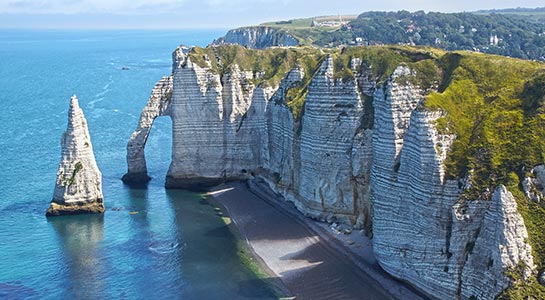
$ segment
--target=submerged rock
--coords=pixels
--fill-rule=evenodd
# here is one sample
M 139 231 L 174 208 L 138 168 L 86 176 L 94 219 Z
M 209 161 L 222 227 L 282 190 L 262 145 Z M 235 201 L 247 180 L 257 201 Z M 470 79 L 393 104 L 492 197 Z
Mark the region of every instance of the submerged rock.
M 103 204 L 102 183 L 102 176 L 97 166 L 95 159 L 87 126 L 87 122 L 79 105 L 76 96 L 72 96 L 70 103 L 70 107 L 68 113 L 68 126 L 61 139 L 61 144 L 62 154 L 57 176 L 56 184 L 52 201 L 50 206 L 46 213 L 46 216 L 52 216 L 95 213 L 103 213 L 105 209 Z

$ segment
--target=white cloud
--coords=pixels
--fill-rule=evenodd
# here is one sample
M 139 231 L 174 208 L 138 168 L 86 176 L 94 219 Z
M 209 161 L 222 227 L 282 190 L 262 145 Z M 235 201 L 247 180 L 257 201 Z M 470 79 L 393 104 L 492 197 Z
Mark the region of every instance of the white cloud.
M 43 14 L 50 14 L 63 13 L 67 14 L 86 13 L 104 13 L 127 14 L 141 14 L 172 13 L 193 10 L 200 11 L 208 9 L 213 10 L 243 10 L 258 6 L 267 5 L 286 6 L 293 0 L 203 0 L 199 1 L 185 0 L 0 0 L 0 13 L 20 13 Z
M 182 5 L 189 1 L 181 0 L 0 0 L 0 13 L 33 13 L 42 14 L 65 13 L 71 14 L 78 13 L 138 13 L 145 9 L 153 9 L 159 11 L 147 11 L 152 13 L 166 11 L 174 7 Z
M 543 0 L 466 0 L 450 1 L 428 0 L 342 0 L 338 1 L 326 0 L 0 0 L 0 27 L 75 28 L 103 28 L 198 28 L 209 27 L 222 28 L 258 24 L 262 22 L 323 15 L 356 14 L 373 10 L 387 10 L 391 11 L 404 10 L 414 11 L 419 10 L 448 12 L 459 11 L 471 11 L 480 9 L 518 7 L 533 7 L 544 6 Z

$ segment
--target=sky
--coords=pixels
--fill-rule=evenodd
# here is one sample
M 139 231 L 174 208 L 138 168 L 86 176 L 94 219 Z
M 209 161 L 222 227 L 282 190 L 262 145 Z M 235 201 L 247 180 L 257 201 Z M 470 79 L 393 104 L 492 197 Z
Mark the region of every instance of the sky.
M 156 29 L 207 28 L 231 28 L 262 23 L 264 22 L 316 16 L 345 14 L 357 14 L 367 11 L 382 11 L 415 10 L 450 12 L 472 11 L 481 9 L 525 7 L 544 7 L 544 0 L 478 0 L 453 0 L 449 1 L 415 0 L 316 0 L 312 1 L 304 0 L 0 0 L 0 28 L 85 29 Z

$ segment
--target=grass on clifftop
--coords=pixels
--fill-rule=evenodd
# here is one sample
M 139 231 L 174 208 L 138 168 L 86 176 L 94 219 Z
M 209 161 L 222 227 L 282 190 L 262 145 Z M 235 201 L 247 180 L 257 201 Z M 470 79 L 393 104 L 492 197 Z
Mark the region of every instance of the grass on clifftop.
M 341 49 L 320 49 L 309 47 L 273 48 L 262 50 L 248 49 L 238 45 L 224 45 L 204 48 L 193 47 L 188 54 L 192 62 L 202 67 L 206 67 L 210 64 L 210 68 L 222 76 L 236 63 L 240 69 L 253 72 L 255 76 L 251 80 L 254 85 L 277 86 L 287 73 L 295 67 L 300 67 L 304 70 L 305 76 L 300 84 L 288 90 L 286 97 L 286 103 L 291 109 L 296 119 L 300 117 L 311 80 L 327 54 L 332 55 L 334 60 L 334 78 L 344 81 L 352 80 L 356 73 L 364 71 L 368 74 L 378 83 L 384 82 L 400 64 L 405 64 L 416 70 L 417 76 L 406 79 L 427 89 L 434 84 L 439 72 L 438 68 L 435 63 L 436 58 L 443 54 L 443 51 L 426 47 L 419 48 L 400 46 L 352 47 Z M 350 65 L 352 58 L 359 58 L 363 63 L 363 71 L 361 66 L 353 70 Z
M 445 53 L 444 51 L 427 47 L 385 46 L 375 46 L 371 47 L 350 47 L 344 48 L 340 51 L 333 52 L 334 62 L 335 78 L 341 78 L 343 81 L 354 78 L 355 73 L 367 73 L 378 85 L 384 83 L 398 66 L 405 65 L 416 71 L 416 77 L 410 77 L 400 80 L 409 80 L 414 84 L 421 86 L 423 88 L 430 87 L 436 80 L 439 75 L 439 70 L 435 62 L 437 58 Z M 353 57 L 362 60 L 362 65 L 356 68 L 355 72 L 351 69 L 350 64 Z
M 445 133 L 455 134 L 457 137 L 446 160 L 447 174 L 450 178 L 463 178 L 469 170 L 473 170 L 474 188 L 474 194 L 468 195 L 468 199 L 475 199 L 486 187 L 491 189 L 499 184 L 507 184 L 509 173 L 514 172 L 522 179 L 533 166 L 544 162 L 545 138 L 545 116 L 535 113 L 543 95 L 530 90 L 541 84 L 534 82 L 545 66 L 542 64 L 496 56 L 467 53 L 449 53 L 438 60 L 443 72 L 442 82 L 438 92 L 433 92 L 425 99 L 424 106 L 432 110 L 439 109 L 446 112 L 445 116 L 437 121 L 438 129 Z
M 545 205 L 527 201 L 520 190 L 519 182 L 526 177 L 534 166 L 545 162 L 545 64 L 535 62 L 469 52 L 449 52 L 425 47 L 389 46 L 359 47 L 339 49 L 317 49 L 309 47 L 275 48 L 264 50 L 252 50 L 233 45 L 217 47 L 195 48 L 189 53 L 191 60 L 201 66 L 205 66 L 204 55 L 209 57 L 213 70 L 223 75 L 233 63 L 244 69 L 263 74 L 252 79 L 253 83 L 276 86 L 289 70 L 297 66 L 304 68 L 305 76 L 300 84 L 288 90 L 286 94 L 286 103 L 291 109 L 296 120 L 301 117 L 309 84 L 324 58 L 329 54 L 333 57 L 335 83 L 353 80 L 356 74 L 363 74 L 379 85 L 385 82 L 399 65 L 407 65 L 413 72 L 413 76 L 403 76 L 396 79 L 398 83 L 408 82 L 418 86 L 428 93 L 420 109 L 439 110 L 445 113 L 436 123 L 439 132 L 456 135 L 445 163 L 447 177 L 453 179 L 464 178 L 471 172 L 472 188 L 460 196 L 468 200 L 479 199 L 500 184 L 505 184 L 515 196 L 529 233 L 529 241 L 532 246 L 536 263 L 541 271 L 545 266 Z M 501 299 L 521 299 L 522 295 L 532 295 L 540 299 L 545 290 L 534 280 L 518 284 L 504 293 Z M 372 120 L 372 97 L 365 97 L 366 117 Z M 356 57 L 363 63 L 354 69 L 350 61 Z M 367 127 L 372 128 L 372 122 Z
M 467 53 L 448 53 L 438 60 L 443 72 L 443 78 L 438 92 L 433 92 L 424 100 L 424 106 L 432 110 L 439 109 L 447 113 L 437 121 L 438 130 L 457 135 L 445 162 L 448 178 L 463 178 L 472 169 L 472 188 L 461 196 L 468 200 L 479 199 L 486 190 L 493 190 L 498 184 L 505 184 L 515 197 L 529 234 L 529 242 L 532 247 L 535 261 L 539 271 L 545 267 L 545 208 L 541 205 L 527 200 L 519 187 L 521 182 L 535 165 L 545 163 L 545 117 L 544 113 L 545 91 L 545 64 L 496 56 Z M 503 292 L 499 299 L 525 299 L 528 295 L 540 299 L 545 298 L 545 288 L 538 284 L 535 277 L 526 282 L 519 281 L 516 285 Z M 513 270 L 510 274 L 517 278 L 522 275 Z
M 301 83 L 289 90 L 286 96 L 286 103 L 292 111 L 295 118 L 297 118 L 302 110 L 306 93 L 306 88 L 326 54 L 320 49 L 308 47 L 286 48 L 271 48 L 263 50 L 258 50 L 248 49 L 238 45 L 224 45 L 220 46 L 203 48 L 195 47 L 188 53 L 191 61 L 202 67 L 207 66 L 204 58 L 207 56 L 211 64 L 212 70 L 222 75 L 234 65 L 238 65 L 240 69 L 247 71 L 251 71 L 255 74 L 252 83 L 257 86 L 261 84 L 265 86 L 278 86 L 280 82 L 287 74 L 292 69 L 298 67 L 304 70 L 305 75 Z
M 352 31 L 340 26 L 326 27 L 311 27 L 313 19 L 318 22 L 330 21 L 339 22 L 339 16 L 321 16 L 323 17 L 296 19 L 283 21 L 263 23 L 259 26 L 266 26 L 279 29 L 293 36 L 298 40 L 300 45 L 307 46 L 315 45 L 322 46 L 329 46 L 333 47 L 338 45 L 345 44 L 353 40 L 356 37 Z M 354 20 L 358 17 L 355 15 L 344 15 L 342 17 L 343 21 L 349 21 Z
M 293 48 L 272 48 L 261 50 L 248 49 L 239 45 L 223 45 L 204 48 L 196 47 L 192 48 L 188 54 L 192 62 L 202 67 L 206 67 L 205 56 L 209 59 L 212 70 L 222 75 L 234 65 L 238 65 L 241 70 L 250 71 L 254 72 L 255 76 L 252 81 L 256 85 L 263 84 L 267 86 L 277 86 L 285 75 L 293 68 L 300 65 L 304 68 L 311 68 L 309 62 L 319 59 L 324 53 L 319 49 L 307 47 Z

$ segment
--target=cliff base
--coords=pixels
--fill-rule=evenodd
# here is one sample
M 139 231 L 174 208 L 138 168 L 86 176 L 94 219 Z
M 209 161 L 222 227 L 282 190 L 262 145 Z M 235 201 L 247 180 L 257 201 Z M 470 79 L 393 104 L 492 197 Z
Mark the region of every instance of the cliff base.
M 131 186 L 140 185 L 144 185 L 148 183 L 151 179 L 152 178 L 147 175 L 147 172 L 140 172 L 136 173 L 127 173 L 122 177 L 122 181 L 126 184 Z
M 103 199 L 99 199 L 93 202 L 80 203 L 82 202 L 63 204 L 59 204 L 52 201 L 49 208 L 46 213 L 46 217 L 57 216 L 69 215 L 86 214 L 99 214 L 104 213 L 105 209 L 103 202 Z
M 178 177 L 167 175 L 166 178 L 165 187 L 168 189 L 182 189 L 191 191 L 202 192 L 206 191 L 210 188 L 224 183 L 234 181 L 248 179 L 242 176 L 240 177 L 201 177 L 197 176 L 193 177 Z

